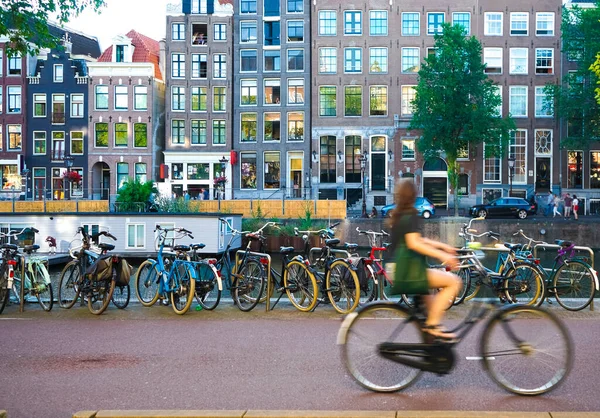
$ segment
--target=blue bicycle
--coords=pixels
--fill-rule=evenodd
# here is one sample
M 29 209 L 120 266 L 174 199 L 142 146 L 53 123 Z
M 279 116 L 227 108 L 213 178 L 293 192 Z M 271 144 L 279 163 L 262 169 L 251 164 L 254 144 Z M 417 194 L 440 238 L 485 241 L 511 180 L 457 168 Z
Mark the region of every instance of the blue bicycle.
M 193 238 L 190 231 L 183 228 L 162 228 L 158 224 L 154 232 L 158 232 L 159 248 L 157 259 L 149 259 L 142 263 L 138 269 L 135 279 L 135 287 L 137 296 L 143 306 L 151 306 L 156 303 L 158 299 L 166 299 L 168 296 L 175 313 L 182 315 L 188 311 L 193 301 L 195 292 L 196 274 L 194 263 L 184 259 L 174 258 L 167 267 L 163 253 L 167 238 L 174 241 L 185 237 Z M 189 247 L 173 245 L 173 250 L 177 251 Z M 167 237 L 170 232 L 178 234 L 174 237 Z

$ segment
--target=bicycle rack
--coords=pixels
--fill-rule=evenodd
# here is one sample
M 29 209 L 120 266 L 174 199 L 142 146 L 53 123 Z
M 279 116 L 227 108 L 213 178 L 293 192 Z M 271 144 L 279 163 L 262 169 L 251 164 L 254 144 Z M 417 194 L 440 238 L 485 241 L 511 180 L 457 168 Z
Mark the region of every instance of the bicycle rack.
M 251 251 L 247 253 L 252 256 L 260 257 L 264 257 L 268 259 L 267 274 L 267 282 L 266 312 L 269 312 L 270 308 L 270 297 L 269 297 L 271 290 L 271 256 L 265 253 L 255 252 Z M 239 264 L 239 258 L 240 254 L 245 254 L 247 250 L 241 250 L 241 249 L 236 252 L 235 259 L 235 269 L 237 273 L 237 267 Z

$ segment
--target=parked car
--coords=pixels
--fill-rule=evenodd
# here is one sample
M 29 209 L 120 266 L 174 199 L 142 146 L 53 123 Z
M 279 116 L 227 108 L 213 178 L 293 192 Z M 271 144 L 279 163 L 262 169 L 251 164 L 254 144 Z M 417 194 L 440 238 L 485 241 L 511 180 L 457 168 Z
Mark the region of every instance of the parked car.
M 424 217 L 422 218 L 428 219 L 435 214 L 435 205 L 429 200 L 425 197 L 417 197 L 415 203 L 415 208 L 417 209 L 418 215 Z M 391 204 L 383 207 L 381 211 L 383 217 L 389 217 L 391 212 L 395 208 L 396 204 Z
M 535 215 L 537 211 L 536 206 L 526 201 L 525 199 L 512 197 L 508 197 L 504 198 L 499 198 L 492 201 L 487 204 L 483 204 L 472 206 L 469 211 L 470 215 L 476 217 L 507 216 L 507 217 L 514 216 L 524 220 L 529 215 Z

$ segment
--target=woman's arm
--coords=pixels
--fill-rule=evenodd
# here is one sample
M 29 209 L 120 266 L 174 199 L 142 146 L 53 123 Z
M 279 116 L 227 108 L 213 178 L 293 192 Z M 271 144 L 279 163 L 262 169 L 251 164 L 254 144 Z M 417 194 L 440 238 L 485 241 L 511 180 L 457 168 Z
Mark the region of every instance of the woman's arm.
M 437 241 L 426 238 L 421 236 L 421 239 L 427 244 L 440 249 L 444 251 L 449 253 L 454 254 L 456 253 L 456 249 L 453 247 L 447 244 Z
M 419 233 L 413 232 L 405 235 L 405 241 L 408 248 L 423 255 L 435 258 L 448 265 L 455 270 L 458 264 L 457 260 L 453 254 L 439 249 L 427 243 L 427 239 L 424 239 Z

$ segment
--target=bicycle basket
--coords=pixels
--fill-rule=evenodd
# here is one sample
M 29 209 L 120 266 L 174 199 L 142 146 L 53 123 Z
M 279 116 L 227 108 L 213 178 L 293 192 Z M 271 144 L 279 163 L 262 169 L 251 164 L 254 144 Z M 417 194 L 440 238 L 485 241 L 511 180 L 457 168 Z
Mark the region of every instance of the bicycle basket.
M 121 258 L 118 263 L 116 270 L 117 274 L 116 281 L 116 286 L 127 286 L 131 278 L 131 270 L 132 270 L 131 266 L 125 259 Z
M 108 255 L 100 258 L 95 261 L 86 271 L 86 275 L 91 275 L 91 279 L 99 281 L 112 279 L 112 255 Z
M 25 228 L 21 233 L 16 236 L 17 238 L 17 243 L 16 243 L 19 247 L 23 247 L 29 245 L 33 245 L 35 242 L 35 232 L 30 228 Z

